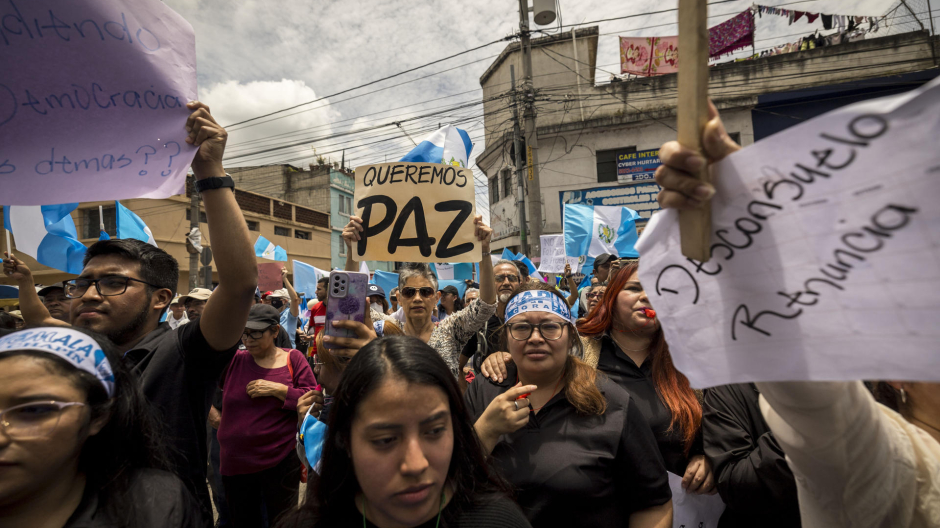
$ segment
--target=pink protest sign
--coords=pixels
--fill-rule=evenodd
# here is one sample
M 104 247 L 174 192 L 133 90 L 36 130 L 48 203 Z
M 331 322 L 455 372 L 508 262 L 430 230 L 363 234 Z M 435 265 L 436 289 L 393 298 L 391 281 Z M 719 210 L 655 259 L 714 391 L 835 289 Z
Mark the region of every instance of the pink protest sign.
M 0 186 L 4 205 L 38 205 L 138 197 L 161 198 L 180 193 L 196 149 L 185 143 L 186 102 L 196 99 L 195 42 L 192 26 L 160 0 L 10 0 L 0 4 L 0 114 Z

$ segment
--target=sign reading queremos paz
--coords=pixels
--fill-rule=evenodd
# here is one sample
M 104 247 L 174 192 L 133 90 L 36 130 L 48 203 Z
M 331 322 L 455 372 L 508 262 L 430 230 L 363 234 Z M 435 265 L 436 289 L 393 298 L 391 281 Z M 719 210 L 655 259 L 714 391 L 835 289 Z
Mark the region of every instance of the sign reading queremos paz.
M 357 260 L 432 262 L 479 262 L 482 256 L 482 250 L 474 235 L 475 197 L 473 174 L 470 169 L 444 164 L 394 162 L 356 167 L 354 192 L 356 213 L 362 220 L 363 229 L 360 240 L 353 248 Z

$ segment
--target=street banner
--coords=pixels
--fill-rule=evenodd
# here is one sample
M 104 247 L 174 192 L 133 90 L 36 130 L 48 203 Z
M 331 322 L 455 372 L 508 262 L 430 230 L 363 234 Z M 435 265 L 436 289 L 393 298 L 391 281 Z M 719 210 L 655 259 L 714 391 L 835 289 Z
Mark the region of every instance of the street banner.
M 641 255 L 639 277 L 661 321 L 674 363 L 697 389 L 732 383 L 771 381 L 858 380 L 870 379 L 940 381 L 940 325 L 940 254 L 936 251 L 940 235 L 940 152 L 936 147 L 940 117 L 940 78 L 913 91 L 850 105 L 790 128 L 735 153 L 715 165 L 710 259 L 706 264 L 681 256 L 678 215 L 674 209 L 655 214 L 636 246 Z
M 258 272 L 258 289 L 263 293 L 267 291 L 274 291 L 282 288 L 283 286 L 281 271 L 284 266 L 283 264 L 274 262 L 275 263 L 263 263 L 257 264 Z
M 393 162 L 356 167 L 355 186 L 354 200 L 357 214 L 362 220 L 363 230 L 360 234 L 361 238 L 353 248 L 356 260 L 420 262 L 478 262 L 482 256 L 482 250 L 475 237 L 473 220 L 476 213 L 473 177 L 472 170 L 457 166 L 427 163 Z
M 197 149 L 187 144 L 184 126 L 190 112 L 185 105 L 196 98 L 195 41 L 192 26 L 160 0 L 71 0 L 67 2 L 47 0 L 13 0 L 0 4 L 0 71 L 5 72 L 0 81 L 0 178 L 3 182 L 3 203 L 9 205 L 35 205 L 132 198 L 165 198 L 183 192 L 186 174 Z
M 541 235 L 541 247 L 542 255 L 538 271 L 544 273 L 563 273 L 566 263 L 570 264 L 572 273 L 579 273 L 579 257 L 567 257 L 565 254 L 565 242 L 563 233 L 554 235 Z

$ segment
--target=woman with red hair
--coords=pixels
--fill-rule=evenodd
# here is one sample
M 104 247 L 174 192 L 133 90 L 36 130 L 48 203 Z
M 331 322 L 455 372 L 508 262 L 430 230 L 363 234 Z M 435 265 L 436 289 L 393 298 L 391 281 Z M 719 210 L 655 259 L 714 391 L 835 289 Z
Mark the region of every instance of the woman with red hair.
M 612 270 L 605 294 L 588 316 L 578 321 L 578 330 L 582 337 L 585 362 L 603 372 L 631 395 L 651 426 L 668 471 L 683 477 L 683 487 L 688 492 L 713 494 L 717 492 L 711 466 L 704 457 L 701 432 L 702 412 L 701 404 L 685 376 L 674 367 L 660 324 L 637 277 L 638 264 L 633 261 L 618 271 Z M 505 361 L 512 359 L 506 353 L 491 355 L 484 364 L 483 375 L 500 380 L 505 376 Z

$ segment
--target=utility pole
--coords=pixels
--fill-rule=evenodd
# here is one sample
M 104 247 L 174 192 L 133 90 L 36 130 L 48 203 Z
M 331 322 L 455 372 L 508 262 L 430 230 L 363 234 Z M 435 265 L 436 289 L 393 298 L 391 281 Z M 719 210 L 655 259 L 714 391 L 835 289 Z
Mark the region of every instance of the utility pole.
M 518 193 L 516 203 L 519 212 L 520 230 L 520 248 L 521 252 L 527 255 L 529 254 L 527 239 L 525 192 L 526 187 L 523 172 L 523 159 L 521 135 L 518 112 L 514 65 L 510 64 L 510 71 L 512 92 L 513 132 L 515 175 L 515 180 L 518 186 Z M 497 176 L 498 181 L 497 185 L 499 185 L 499 176 Z
M 194 176 L 188 176 L 189 182 L 191 186 L 191 196 L 190 215 L 191 219 L 190 226 L 190 234 L 194 228 L 198 228 L 200 217 L 199 196 L 195 184 Z M 189 269 L 189 287 L 190 291 L 197 287 L 199 271 L 199 253 L 195 251 L 190 254 Z
M 534 105 L 534 91 L 529 30 L 528 0 L 519 0 L 521 49 L 523 62 L 524 109 L 527 169 L 528 187 L 527 191 L 531 226 L 529 230 L 530 248 L 529 258 L 541 257 L 540 238 L 542 230 L 541 194 L 540 190 L 538 162 L 538 141 L 536 127 L 536 113 Z

